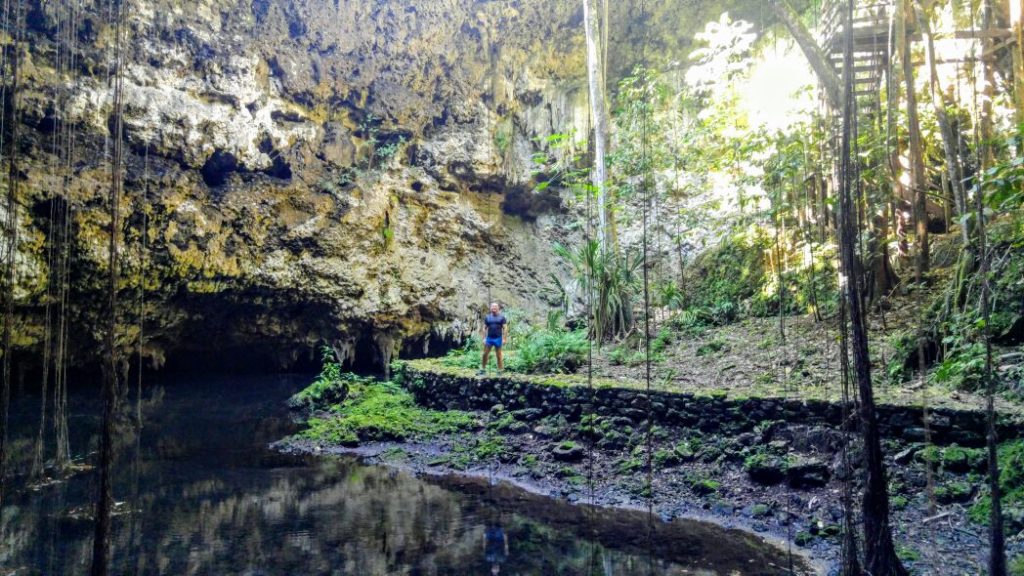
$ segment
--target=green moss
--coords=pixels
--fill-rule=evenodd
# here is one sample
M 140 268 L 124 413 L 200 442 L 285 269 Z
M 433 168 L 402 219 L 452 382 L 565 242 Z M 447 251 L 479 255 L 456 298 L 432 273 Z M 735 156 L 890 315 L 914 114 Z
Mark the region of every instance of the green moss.
M 938 502 L 944 504 L 961 502 L 965 502 L 969 499 L 973 492 L 973 487 L 968 482 L 951 482 L 935 488 L 935 497 Z
M 716 493 L 721 487 L 720 482 L 700 475 L 690 475 L 687 479 L 691 489 L 698 495 L 708 495 Z
M 998 455 L 1000 471 L 1000 485 L 1002 492 L 1002 504 L 1004 520 L 1008 529 L 1014 533 L 1024 529 L 1024 440 L 1016 440 L 1000 444 L 998 451 Z M 991 500 L 985 489 L 985 494 L 969 510 L 969 518 L 973 521 L 980 524 L 988 524 L 991 507 Z
M 921 560 L 921 554 L 916 548 L 903 545 L 897 545 L 897 554 L 902 561 L 907 562 L 915 562 Z
M 495 434 L 467 436 L 454 444 L 449 463 L 455 469 L 466 469 L 474 464 L 495 459 L 505 460 L 509 453 L 509 449 L 503 436 Z
M 473 414 L 460 411 L 438 411 L 425 409 L 416 405 L 410 393 L 393 383 L 353 379 L 348 398 L 342 403 L 331 406 L 334 416 L 310 419 L 306 430 L 300 433 L 299 437 L 333 444 L 352 445 L 362 441 L 425 439 L 442 434 L 474 429 L 478 424 Z M 309 390 L 311 395 L 315 393 L 317 382 Z
M 970 470 L 979 470 L 985 467 L 986 460 L 985 449 L 980 449 L 964 448 L 954 444 L 943 449 L 942 454 L 943 465 L 945 469 L 956 472 L 964 472 Z
M 622 473 L 629 473 L 637 470 L 644 469 L 645 464 L 642 458 L 634 457 L 619 462 L 617 466 L 618 470 Z
M 798 546 L 804 547 L 808 545 L 814 541 L 815 536 L 805 531 L 799 531 L 794 537 L 794 543 Z
M 1020 555 L 1010 559 L 1009 564 L 1009 574 L 1012 576 L 1024 576 L 1024 555 Z
M 678 465 L 683 461 L 675 450 L 664 449 L 660 449 L 655 451 L 653 459 L 654 463 L 657 468 L 666 468 Z

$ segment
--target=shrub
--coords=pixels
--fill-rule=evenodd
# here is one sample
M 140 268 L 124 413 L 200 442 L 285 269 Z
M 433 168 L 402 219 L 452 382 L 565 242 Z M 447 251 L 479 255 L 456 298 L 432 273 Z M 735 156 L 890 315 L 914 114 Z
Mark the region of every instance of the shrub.
M 510 317 L 512 347 L 505 352 L 505 368 L 511 372 L 528 374 L 537 373 L 572 373 L 585 362 L 589 347 L 589 341 L 585 330 L 575 330 L 569 331 L 559 328 L 535 328 L 523 321 L 512 322 Z M 474 336 L 469 338 L 462 348 L 452 351 L 441 360 L 445 366 L 467 368 L 479 368 L 481 359 L 482 343 L 479 337 Z
M 545 329 L 534 330 L 518 343 L 517 347 L 506 363 L 510 370 L 522 373 L 562 373 L 573 372 L 585 361 L 589 347 L 589 343 L 586 331 L 582 330 L 568 331 Z
M 369 380 L 350 373 L 342 373 L 341 368 L 337 361 L 333 350 L 325 345 L 322 349 L 322 359 L 323 365 L 320 373 L 311 385 L 289 398 L 289 405 L 292 409 L 305 410 L 325 409 L 329 406 L 343 402 L 348 395 L 350 387 L 363 385 Z

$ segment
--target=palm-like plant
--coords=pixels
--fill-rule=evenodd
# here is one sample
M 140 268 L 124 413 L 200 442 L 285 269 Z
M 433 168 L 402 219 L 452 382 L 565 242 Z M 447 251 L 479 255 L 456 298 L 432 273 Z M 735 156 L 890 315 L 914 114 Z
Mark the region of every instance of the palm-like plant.
M 623 335 L 633 328 L 634 320 L 632 302 L 641 281 L 640 271 L 643 259 L 641 253 L 631 252 L 621 256 L 603 249 L 597 240 L 591 239 L 574 249 L 555 243 L 554 250 L 571 268 L 572 286 L 564 286 L 556 279 L 557 290 L 564 295 L 579 290 L 592 292 L 592 307 L 589 320 L 591 336 L 600 341 L 605 338 L 613 338 Z

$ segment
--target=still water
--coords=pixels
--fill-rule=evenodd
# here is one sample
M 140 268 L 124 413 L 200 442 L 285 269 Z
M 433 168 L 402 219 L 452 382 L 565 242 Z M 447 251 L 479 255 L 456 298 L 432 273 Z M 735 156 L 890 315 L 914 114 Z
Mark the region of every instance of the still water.
M 343 458 L 287 456 L 270 449 L 267 445 L 295 431 L 283 402 L 310 380 L 304 376 L 169 378 L 144 388 L 143 427 L 139 436 L 126 421 L 119 454 L 113 550 L 115 574 L 369 575 L 576 574 L 609 576 L 638 574 L 775 575 L 785 572 L 786 555 L 750 535 L 698 522 L 653 522 L 642 512 L 593 509 L 533 495 L 509 485 L 470 478 L 424 478 Z M 15 478 L 0 520 L 0 575 L 87 574 L 92 542 L 91 503 L 95 486 L 94 474 L 85 471 L 64 482 L 28 488 L 22 476 Z M 95 451 L 99 409 L 94 393 L 79 391 L 70 400 L 71 452 L 80 458 Z M 24 467 L 38 423 L 38 397 L 16 398 L 11 412 L 15 471 Z

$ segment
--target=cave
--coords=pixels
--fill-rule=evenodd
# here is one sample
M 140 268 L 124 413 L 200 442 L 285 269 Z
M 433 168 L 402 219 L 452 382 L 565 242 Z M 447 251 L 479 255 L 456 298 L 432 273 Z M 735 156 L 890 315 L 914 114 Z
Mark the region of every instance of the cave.
M 202 178 L 206 185 L 212 188 L 221 187 L 228 183 L 232 173 L 238 172 L 240 167 L 237 158 L 231 153 L 219 150 L 211 155 L 204 164 L 201 169 Z
M 1024 572 L 1024 249 L 1024 177 L 1019 126 L 1024 110 L 1021 0 L 958 3 L 762 0 L 602 1 L 172 0 L 0 2 L 0 317 L 0 523 L 4 574 L 561 574 L 946 575 Z

